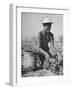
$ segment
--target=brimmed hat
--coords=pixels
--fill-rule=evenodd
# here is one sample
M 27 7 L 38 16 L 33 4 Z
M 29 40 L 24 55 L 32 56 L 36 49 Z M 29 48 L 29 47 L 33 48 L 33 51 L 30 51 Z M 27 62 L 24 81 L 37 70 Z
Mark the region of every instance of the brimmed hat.
M 44 23 L 48 24 L 46 23 L 50 24 L 51 23 L 52 25 L 53 22 L 49 20 L 51 19 L 48 18 L 44 18 L 42 24 L 46 24 Z

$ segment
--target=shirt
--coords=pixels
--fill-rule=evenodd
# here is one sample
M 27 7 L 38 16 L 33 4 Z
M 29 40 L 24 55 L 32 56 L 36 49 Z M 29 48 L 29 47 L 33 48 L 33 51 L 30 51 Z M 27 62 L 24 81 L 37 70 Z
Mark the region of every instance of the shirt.
M 54 40 L 53 33 L 52 32 L 46 33 L 47 32 L 43 33 L 42 31 L 40 31 L 38 37 L 38 45 L 40 49 L 41 47 L 44 51 L 48 52 L 49 50 L 48 43 L 52 40 Z

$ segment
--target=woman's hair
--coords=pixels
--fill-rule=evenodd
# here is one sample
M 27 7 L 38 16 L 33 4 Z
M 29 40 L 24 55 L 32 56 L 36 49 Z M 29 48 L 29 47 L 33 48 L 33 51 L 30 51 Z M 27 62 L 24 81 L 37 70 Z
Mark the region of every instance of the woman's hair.
M 49 23 L 44 23 L 43 26 L 45 26 L 43 27 L 48 26 L 50 31 L 51 28 L 51 25 L 53 24 Z
M 51 28 L 51 23 L 43 23 L 44 28 L 46 26 L 50 26 Z

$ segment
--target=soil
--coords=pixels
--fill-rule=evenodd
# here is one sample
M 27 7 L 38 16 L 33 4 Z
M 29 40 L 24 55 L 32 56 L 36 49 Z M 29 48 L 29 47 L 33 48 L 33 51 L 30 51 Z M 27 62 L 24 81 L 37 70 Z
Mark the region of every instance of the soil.
M 23 75 L 22 77 L 33 77 L 46 76 L 57 76 L 49 70 L 43 69 L 41 70 L 40 70 L 29 72 L 28 73 Z

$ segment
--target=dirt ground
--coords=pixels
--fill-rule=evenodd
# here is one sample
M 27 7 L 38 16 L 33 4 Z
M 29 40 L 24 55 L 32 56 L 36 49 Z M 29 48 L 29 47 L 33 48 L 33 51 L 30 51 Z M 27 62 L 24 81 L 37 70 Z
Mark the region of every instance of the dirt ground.
M 23 77 L 33 77 L 46 76 L 57 76 L 49 70 L 42 69 L 42 70 L 33 71 L 23 75 Z

